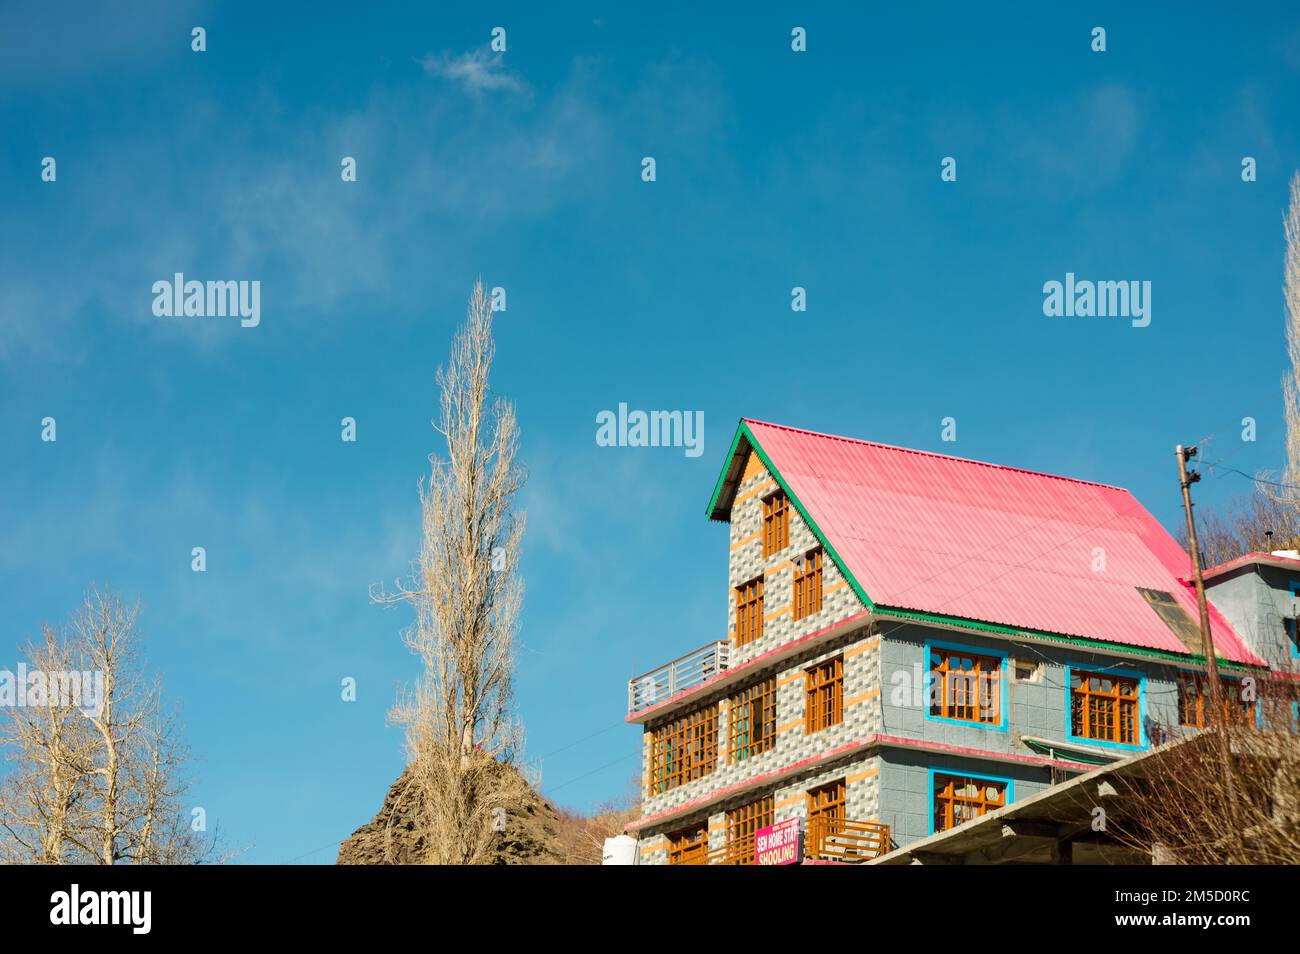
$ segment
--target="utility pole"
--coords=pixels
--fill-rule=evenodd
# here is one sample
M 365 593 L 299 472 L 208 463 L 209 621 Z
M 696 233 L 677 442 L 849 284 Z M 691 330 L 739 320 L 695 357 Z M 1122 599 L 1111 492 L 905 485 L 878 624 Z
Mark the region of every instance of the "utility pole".
M 1214 720 L 1222 725 L 1226 722 L 1224 709 L 1221 703 L 1221 690 L 1204 586 L 1190 492 L 1190 485 L 1200 480 L 1200 474 L 1194 471 L 1189 473 L 1187 463 L 1198 454 L 1195 446 L 1185 447 L 1179 444 L 1176 449 L 1180 482 L 1186 517 L 1189 544 L 1196 592 L 1209 686 L 1209 701 Z
M 1206 719 L 1206 726 L 1218 724 L 1217 746 L 1220 768 L 1227 795 L 1225 808 L 1230 829 L 1239 836 L 1241 830 L 1236 778 L 1227 733 L 1227 713 L 1222 701 L 1222 688 L 1218 675 L 1217 663 L 1206 600 L 1190 492 L 1190 486 L 1201 478 L 1198 472 L 1188 472 L 1186 463 L 1196 456 L 1197 448 L 1178 445 L 1176 449 L 1182 494 L 1186 516 L 1191 557 L 1209 685 L 1209 699 L 1214 721 Z M 1229 859 L 1236 853 L 1234 849 L 1229 849 Z

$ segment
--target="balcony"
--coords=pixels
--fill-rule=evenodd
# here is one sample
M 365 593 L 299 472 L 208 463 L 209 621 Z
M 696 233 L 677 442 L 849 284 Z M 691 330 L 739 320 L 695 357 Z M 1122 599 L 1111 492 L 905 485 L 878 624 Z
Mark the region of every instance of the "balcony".
M 727 669 L 729 657 L 729 641 L 714 641 L 651 671 L 628 681 L 628 711 L 630 715 L 660 703 L 682 692 L 702 684 Z
M 876 858 L 888 852 L 891 846 L 890 826 L 881 823 L 847 819 L 814 817 L 808 821 L 803 841 L 805 861 L 858 863 Z M 755 865 L 755 838 L 752 834 L 735 842 L 730 842 L 711 851 L 700 849 L 683 856 L 681 865 Z
M 830 861 L 845 863 L 855 863 L 876 858 L 890 850 L 890 827 L 882 823 L 838 818 L 814 817 L 808 821 L 805 855 L 809 860 Z

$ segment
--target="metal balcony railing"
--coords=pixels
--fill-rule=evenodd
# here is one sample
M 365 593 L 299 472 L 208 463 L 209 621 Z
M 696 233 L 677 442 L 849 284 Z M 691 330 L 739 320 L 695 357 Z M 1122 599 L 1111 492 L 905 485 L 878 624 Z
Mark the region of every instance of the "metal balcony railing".
M 728 667 L 729 651 L 729 641 L 714 641 L 660 667 L 630 680 L 628 686 L 628 713 L 632 714 L 659 703 L 712 678 Z

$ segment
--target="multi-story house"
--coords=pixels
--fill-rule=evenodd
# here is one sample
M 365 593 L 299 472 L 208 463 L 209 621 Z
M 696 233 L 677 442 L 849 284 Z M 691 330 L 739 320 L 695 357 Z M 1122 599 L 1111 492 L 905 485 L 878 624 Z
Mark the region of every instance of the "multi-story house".
M 918 840 L 1208 722 L 1205 661 L 1187 554 L 1130 493 L 1116 487 L 747 420 L 740 423 L 707 512 L 730 527 L 726 636 L 628 682 L 629 722 L 643 726 L 643 815 L 633 826 L 641 863 L 752 863 L 756 831 L 777 822 L 799 818 L 808 859 L 859 860 Z M 1300 573 L 1256 579 L 1277 569 L 1270 558 L 1215 569 L 1212 591 L 1228 595 L 1234 620 L 1251 619 L 1264 605 L 1290 623 L 1259 632 L 1209 609 L 1227 712 L 1234 719 L 1262 719 L 1255 683 L 1273 649 L 1295 649 L 1294 605 L 1268 596 L 1300 583 Z

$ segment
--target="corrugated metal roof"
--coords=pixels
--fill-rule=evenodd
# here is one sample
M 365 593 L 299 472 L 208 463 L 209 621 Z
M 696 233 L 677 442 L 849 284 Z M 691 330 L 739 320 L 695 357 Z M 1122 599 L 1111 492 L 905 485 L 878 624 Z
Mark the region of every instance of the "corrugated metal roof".
M 1198 615 L 1187 554 L 1126 489 L 750 420 L 741 424 L 875 606 L 912 610 L 1182 654 L 1189 649 L 1157 615 L 1136 587 L 1169 592 L 1195 620 Z M 1236 662 L 1260 665 L 1262 661 L 1248 650 L 1224 618 L 1210 606 L 1217 655 Z M 729 511 L 730 500 L 716 501 L 715 516 Z M 1094 569 L 1097 552 L 1104 554 L 1104 569 Z

